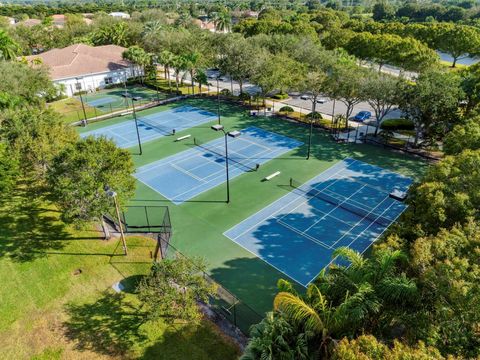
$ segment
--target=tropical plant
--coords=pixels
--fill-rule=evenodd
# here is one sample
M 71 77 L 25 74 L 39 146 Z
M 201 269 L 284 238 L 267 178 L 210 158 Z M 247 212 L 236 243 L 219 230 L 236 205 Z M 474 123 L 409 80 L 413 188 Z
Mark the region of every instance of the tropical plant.
M 1 29 L 0 30 L 0 60 L 11 60 L 15 59 L 20 50 L 20 48 L 18 44 L 7 34 L 5 30 Z

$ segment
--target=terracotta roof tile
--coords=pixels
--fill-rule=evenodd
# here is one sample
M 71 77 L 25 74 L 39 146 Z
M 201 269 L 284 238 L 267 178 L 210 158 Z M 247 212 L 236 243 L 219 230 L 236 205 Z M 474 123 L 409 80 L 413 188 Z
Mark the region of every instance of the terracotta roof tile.
M 109 45 L 94 47 L 83 44 L 75 44 L 62 49 L 54 49 L 38 55 L 28 56 L 27 59 L 30 63 L 34 58 L 41 58 L 43 64 L 49 68 L 52 80 L 82 76 L 89 74 L 106 72 L 121 69 L 130 66 L 129 62 L 122 59 L 122 54 L 126 49 L 122 47 L 114 45 Z

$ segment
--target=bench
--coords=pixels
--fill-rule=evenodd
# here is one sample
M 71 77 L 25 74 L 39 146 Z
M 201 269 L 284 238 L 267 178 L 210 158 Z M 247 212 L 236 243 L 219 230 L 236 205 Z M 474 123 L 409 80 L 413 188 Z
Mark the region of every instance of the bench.
M 279 175 L 280 175 L 281 172 L 279 171 L 277 171 L 269 175 L 264 178 L 265 181 L 268 181 Z
M 185 135 L 180 137 L 175 140 L 176 141 L 181 141 L 189 138 L 192 136 L 189 134 L 187 135 Z

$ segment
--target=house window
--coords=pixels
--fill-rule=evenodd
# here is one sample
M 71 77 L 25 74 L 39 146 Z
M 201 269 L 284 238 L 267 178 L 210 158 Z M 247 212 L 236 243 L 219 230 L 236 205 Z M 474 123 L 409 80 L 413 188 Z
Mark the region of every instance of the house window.
M 106 77 L 104 80 L 106 85 L 111 84 L 113 84 L 113 78 L 111 77 Z
M 82 90 L 82 84 L 79 82 L 78 81 L 75 85 L 76 90 L 78 91 Z

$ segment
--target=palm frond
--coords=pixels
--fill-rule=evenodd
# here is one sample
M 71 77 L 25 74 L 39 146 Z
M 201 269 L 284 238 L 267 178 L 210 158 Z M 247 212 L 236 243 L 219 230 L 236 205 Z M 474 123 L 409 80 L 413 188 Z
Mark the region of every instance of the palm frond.
M 288 318 L 298 325 L 302 324 L 305 329 L 316 333 L 320 333 L 325 329 L 324 323 L 316 310 L 299 297 L 287 292 L 279 292 L 274 299 L 274 309 L 282 312 Z
M 362 254 L 350 248 L 346 247 L 340 247 L 333 252 L 334 257 L 339 256 L 337 257 L 343 258 L 350 262 L 354 268 L 360 268 L 364 266 L 366 260 L 364 258 Z

